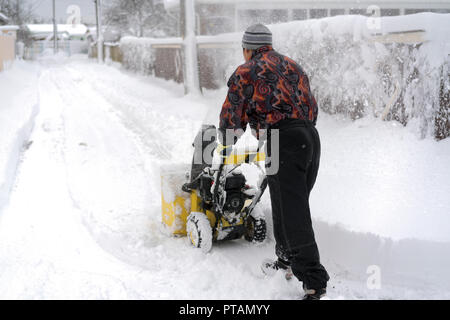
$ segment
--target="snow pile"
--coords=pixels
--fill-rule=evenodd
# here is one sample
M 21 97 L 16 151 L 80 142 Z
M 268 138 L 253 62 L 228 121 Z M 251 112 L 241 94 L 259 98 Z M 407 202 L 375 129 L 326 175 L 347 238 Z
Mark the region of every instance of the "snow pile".
M 14 182 L 16 171 L 22 150 L 26 149 L 33 142 L 29 138 L 33 125 L 34 116 L 38 111 L 38 87 L 37 89 L 38 68 L 18 60 L 11 69 L 0 73 L 0 95 L 1 99 L 0 108 L 0 214 L 9 197 L 9 194 Z

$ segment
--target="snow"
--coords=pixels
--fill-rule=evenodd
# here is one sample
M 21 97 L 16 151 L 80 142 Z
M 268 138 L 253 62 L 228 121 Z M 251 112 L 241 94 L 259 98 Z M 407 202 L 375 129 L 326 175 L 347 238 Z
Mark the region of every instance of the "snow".
M 353 122 L 343 121 L 338 126 L 330 116 L 322 115 L 318 127 L 320 133 L 332 130 L 333 134 L 322 141 L 322 158 L 328 165 L 321 168 L 320 178 L 325 183 L 318 183 L 311 200 L 318 210 L 318 216 L 330 222 L 338 222 L 356 230 L 371 232 L 397 239 L 413 236 L 422 239 L 449 241 L 450 211 L 450 184 L 450 172 L 447 168 L 450 161 L 450 143 L 449 138 L 438 143 L 430 139 L 418 140 L 412 131 L 395 122 L 383 122 L 368 118 Z M 327 194 L 332 198 L 325 202 L 321 200 L 320 194 Z M 339 211 L 329 216 L 336 206 L 340 207 Z M 342 180 L 341 172 L 346 172 L 347 178 Z M 350 195 L 354 201 L 344 201 Z
M 19 30 L 19 26 L 15 25 L 7 25 L 5 26 L 0 26 L 0 31 L 15 31 Z
M 193 95 L 183 96 L 183 85 L 131 74 L 114 66 L 99 65 L 82 57 L 67 58 L 58 56 L 33 63 L 18 62 L 12 69 L 0 74 L 1 115 L 2 179 L 6 180 L 10 195 L 3 190 L 0 217 L 0 298 L 27 299 L 295 299 L 302 295 L 301 283 L 295 281 L 286 282 L 282 273 L 265 279 L 258 268 L 261 261 L 274 255 L 269 196 L 266 191 L 259 208 L 269 221 L 269 240 L 256 246 L 243 240 L 216 243 L 208 255 L 190 246 L 186 238 L 168 237 L 161 225 L 161 168 L 171 164 L 190 165 L 193 138 L 204 119 L 215 119 L 225 96 L 225 89 L 206 92 L 204 97 Z M 330 274 L 329 295 L 330 299 L 450 299 L 450 241 L 448 233 L 450 225 L 449 175 L 450 139 L 437 142 L 430 138 L 419 140 L 409 128 L 374 118 L 366 118 L 353 122 L 321 113 L 317 124 L 322 140 L 322 163 L 311 201 L 315 229 L 323 262 Z M 370 290 L 366 284 L 372 265 L 381 269 L 381 290 Z M 255 141 L 247 132 L 241 141 Z
M 265 279 L 258 268 L 261 261 L 274 255 L 269 192 L 265 193 L 257 210 L 267 218 L 269 239 L 258 247 L 241 240 L 214 244 L 209 254 L 191 247 L 185 238 L 170 237 L 161 224 L 161 193 L 167 201 L 178 195 L 170 186 L 184 180 L 182 174 L 191 162 L 193 140 L 202 123 L 217 124 L 219 111 L 226 94 L 226 88 L 185 96 L 183 85 L 133 74 L 116 66 L 99 65 L 82 57 L 47 54 L 34 64 L 18 61 L 0 77 L 0 298 L 141 299 L 293 299 L 301 297 L 301 284 L 296 281 L 286 282 L 282 274 Z M 420 14 L 382 19 L 382 33 L 424 29 L 427 42 L 412 51 L 371 42 L 366 18 L 359 16 L 337 17 L 272 25 L 276 49 L 302 63 L 310 77 L 321 108 L 318 125 L 322 141 L 322 157 L 318 180 L 311 196 L 313 220 L 323 263 L 331 275 L 328 294 L 331 299 L 450 299 L 450 215 L 450 170 L 450 138 L 437 142 L 425 133 L 432 118 L 438 86 L 438 68 L 448 60 L 448 15 Z M 394 90 L 383 86 L 384 75 L 377 67 L 385 65 L 396 66 L 394 59 L 405 61 L 405 68 L 393 67 L 391 80 L 403 88 L 405 106 L 410 119 L 406 127 L 394 121 L 381 121 L 379 116 Z M 131 70 L 149 74 L 155 61 L 149 46 L 162 40 L 126 38 L 121 40 L 125 63 Z M 240 50 L 219 54 L 214 58 L 227 68 L 227 77 L 241 61 Z M 200 37 L 198 44 L 240 42 L 241 34 L 228 34 L 217 37 Z M 381 288 L 375 291 L 366 285 L 374 266 L 381 271 Z M 345 115 L 356 112 L 354 101 L 362 102 L 364 109 L 362 118 L 351 122 Z M 418 67 L 423 77 L 409 83 L 402 75 Z M 244 173 L 257 182 L 256 169 L 243 164 Z M 256 143 L 248 131 L 237 144 Z M 166 44 L 182 45 L 181 38 L 165 39 Z
M 86 25 L 82 24 L 57 24 L 57 29 L 59 33 L 63 32 L 67 32 L 70 36 L 76 36 L 85 35 L 88 29 Z M 53 33 L 53 24 L 27 24 L 26 28 L 33 34 L 50 33 L 49 34 Z
M 1 99 L 0 110 L 0 211 L 7 203 L 10 191 L 14 184 L 15 173 L 19 162 L 22 149 L 26 147 L 28 143 L 28 139 L 33 126 L 33 119 L 39 108 L 38 101 L 38 93 L 37 86 L 39 74 L 37 66 L 25 64 L 23 61 L 17 61 L 9 71 L 0 73 L 0 95 Z

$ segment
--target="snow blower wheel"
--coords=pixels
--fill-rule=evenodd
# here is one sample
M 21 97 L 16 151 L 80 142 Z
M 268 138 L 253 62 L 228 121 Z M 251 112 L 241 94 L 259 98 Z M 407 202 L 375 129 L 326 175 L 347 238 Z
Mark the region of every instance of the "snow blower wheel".
M 212 230 L 209 219 L 204 213 L 200 212 L 191 212 L 187 218 L 186 229 L 189 242 L 196 248 L 201 248 L 205 252 L 211 251 L 212 243 Z
M 245 240 L 249 241 L 250 242 L 260 243 L 264 241 L 266 237 L 266 222 L 265 220 L 260 218 L 256 219 L 254 217 L 250 216 L 246 221 L 246 232 L 244 235 Z

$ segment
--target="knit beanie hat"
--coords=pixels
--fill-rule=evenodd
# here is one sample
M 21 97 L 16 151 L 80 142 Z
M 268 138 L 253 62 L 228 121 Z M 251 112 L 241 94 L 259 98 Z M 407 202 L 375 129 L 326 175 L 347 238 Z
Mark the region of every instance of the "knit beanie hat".
M 272 33 L 267 27 L 262 24 L 258 23 L 247 28 L 243 36 L 242 43 L 242 47 L 246 49 L 255 50 L 265 45 L 272 45 Z

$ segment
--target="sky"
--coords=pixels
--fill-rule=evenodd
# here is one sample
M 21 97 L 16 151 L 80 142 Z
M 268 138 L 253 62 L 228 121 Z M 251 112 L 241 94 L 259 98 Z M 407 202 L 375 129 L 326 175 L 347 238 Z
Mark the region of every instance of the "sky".
M 95 6 L 93 0 L 56 0 L 56 13 L 57 21 L 61 23 L 61 19 L 65 23 L 69 16 L 66 12 L 68 7 L 71 5 L 76 5 L 80 7 L 81 15 L 81 21 L 85 23 L 95 23 Z M 27 2 L 33 6 L 35 15 L 39 16 L 45 19 L 51 19 L 52 15 L 52 0 L 27 0 Z

